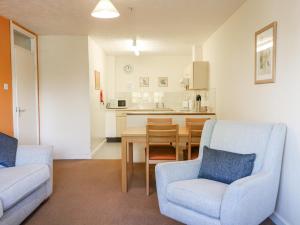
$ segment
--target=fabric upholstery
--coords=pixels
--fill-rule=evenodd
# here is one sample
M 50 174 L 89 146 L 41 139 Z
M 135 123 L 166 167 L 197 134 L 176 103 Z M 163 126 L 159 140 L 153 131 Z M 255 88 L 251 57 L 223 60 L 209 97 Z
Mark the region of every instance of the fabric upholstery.
M 184 162 L 178 162 L 159 164 L 156 167 L 156 181 L 159 206 L 161 213 L 183 223 L 191 225 L 195 224 L 216 225 L 257 225 L 272 214 L 275 208 L 280 178 L 283 151 L 284 147 L 286 131 L 286 126 L 282 124 L 265 124 L 228 121 L 220 121 L 210 120 L 205 123 L 200 144 L 198 159 Z M 203 209 L 207 203 L 198 207 L 196 211 L 184 206 L 183 203 L 176 203 L 172 202 L 167 198 L 168 194 L 168 188 L 172 183 L 196 179 L 202 163 L 203 153 L 203 149 L 205 145 L 211 148 L 220 149 L 225 149 L 229 151 L 244 154 L 255 153 L 257 157 L 255 163 L 253 171 L 250 176 L 240 179 L 228 185 L 225 191 L 221 202 L 220 217 L 216 218 L 207 215 Z
M 198 178 L 203 178 L 221 182 L 229 184 L 237 180 L 247 176 L 251 175 L 253 169 L 254 163 L 255 157 L 256 159 L 256 154 L 241 154 L 235 153 L 219 150 L 211 149 L 204 145 L 202 164 L 199 173 Z
M 47 166 L 42 164 L 37 164 L 31 165 L 22 166 L 0 170 L 0 181 L 1 179 L 0 188 L 0 199 L 4 207 L 4 211 L 8 209 L 32 192 L 50 178 L 49 170 Z
M 188 208 L 197 212 L 216 218 L 220 218 L 220 211 L 222 199 L 227 187 L 227 184 L 215 181 L 204 179 L 193 179 L 191 180 L 186 180 L 174 182 L 168 185 L 167 192 L 167 199 L 171 202 L 179 205 L 183 207 Z
M 16 225 L 21 224 L 24 220 L 25 219 L 48 197 L 47 192 L 47 186 L 48 185 L 44 184 L 41 186 L 29 195 L 24 199 L 23 199 L 17 204 L 13 207 L 6 211 L 5 211 L 4 215 L 0 218 L 0 225 Z
M 258 172 L 262 167 L 270 135 L 274 125 L 270 124 L 243 123 L 228 121 L 218 121 L 215 126 L 212 134 L 212 138 L 209 146 L 208 147 L 215 149 L 223 149 L 227 151 L 232 152 L 244 154 L 248 154 L 255 153 L 256 157 L 253 173 Z
M 16 138 L 12 137 L 0 132 L 0 165 L 6 167 L 11 167 L 15 166 L 16 156 L 17 148 L 18 144 L 18 140 Z
M 14 225 L 19 224 L 43 202 L 47 198 L 51 195 L 52 191 L 53 178 L 52 173 L 53 168 L 52 163 L 52 146 L 19 146 L 17 151 L 16 162 L 16 167 L 0 169 L 0 225 Z
M 165 146 L 161 145 L 163 146 L 150 146 L 149 151 L 149 159 L 152 160 L 176 160 L 176 149 L 172 146 Z

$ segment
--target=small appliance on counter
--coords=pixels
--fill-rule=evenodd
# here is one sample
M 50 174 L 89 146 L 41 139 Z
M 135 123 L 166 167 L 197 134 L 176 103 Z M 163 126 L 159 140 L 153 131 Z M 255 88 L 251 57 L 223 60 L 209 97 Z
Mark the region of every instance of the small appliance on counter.
M 197 94 L 199 95 L 196 95 L 196 99 L 195 110 L 196 112 L 200 112 L 201 110 L 201 95 Z
M 106 108 L 109 109 L 126 109 L 127 107 L 126 100 L 120 99 L 112 99 L 107 103 Z

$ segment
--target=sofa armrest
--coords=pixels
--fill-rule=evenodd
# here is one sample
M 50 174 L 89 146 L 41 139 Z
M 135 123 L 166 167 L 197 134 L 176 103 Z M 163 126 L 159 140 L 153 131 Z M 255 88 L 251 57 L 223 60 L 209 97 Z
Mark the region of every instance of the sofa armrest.
M 238 225 L 243 224 L 252 225 L 259 224 L 265 219 L 272 214 L 275 208 L 276 200 L 278 191 L 275 184 L 274 176 L 270 173 L 265 172 L 261 172 L 254 175 L 243 178 L 236 181 L 229 185 L 224 195 L 222 202 L 221 209 L 221 213 L 220 217 L 222 225 Z
M 18 166 L 30 164 L 46 164 L 50 167 L 52 167 L 53 162 L 52 153 L 52 146 L 27 146 L 23 145 L 25 146 L 19 146 L 17 151 L 16 160 L 16 166 Z
M 197 178 L 200 168 L 201 163 L 200 160 L 192 160 L 188 161 L 176 162 L 165 163 L 161 163 L 156 165 L 155 170 L 156 181 L 157 191 L 159 201 L 159 205 L 161 212 L 163 212 L 165 204 L 167 204 L 166 193 L 167 188 L 168 184 L 169 184 L 176 181 L 193 179 Z
M 50 178 L 46 185 L 47 185 L 47 196 L 50 196 L 53 190 L 53 162 L 52 151 L 53 147 L 51 146 L 46 146 L 38 145 L 36 146 L 18 146 L 17 154 L 16 159 L 16 166 L 19 166 L 31 164 L 44 164 L 48 165 L 50 174 Z

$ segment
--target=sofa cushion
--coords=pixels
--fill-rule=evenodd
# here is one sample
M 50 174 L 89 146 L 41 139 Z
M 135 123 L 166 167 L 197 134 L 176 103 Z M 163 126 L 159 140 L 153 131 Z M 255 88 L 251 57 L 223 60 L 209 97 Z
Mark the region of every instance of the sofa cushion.
M 219 150 L 211 149 L 204 145 L 203 151 L 203 155 L 201 167 L 199 173 L 198 178 L 201 178 L 213 180 L 229 184 L 237 180 L 247 176 L 251 175 L 253 168 L 256 154 L 241 154 Z
M 167 186 L 167 199 L 171 202 L 181 206 L 195 211 L 199 213 L 207 215 L 211 217 L 218 218 L 220 217 L 220 211 L 222 199 L 228 185 L 220 182 L 204 179 L 194 179 L 192 180 L 187 180 L 179 181 L 171 183 Z
M 10 208 L 37 189 L 40 186 L 44 183 L 50 178 L 50 174 L 49 167 L 43 164 L 33 164 L 35 165 L 30 165 L 14 167 L 2 169 L 0 171 L 0 200 L 2 204 L 4 211 Z
M 0 132 L 0 165 L 6 167 L 11 167 L 15 166 L 16 158 L 16 154 L 18 145 L 18 141 L 16 138 L 12 137 Z

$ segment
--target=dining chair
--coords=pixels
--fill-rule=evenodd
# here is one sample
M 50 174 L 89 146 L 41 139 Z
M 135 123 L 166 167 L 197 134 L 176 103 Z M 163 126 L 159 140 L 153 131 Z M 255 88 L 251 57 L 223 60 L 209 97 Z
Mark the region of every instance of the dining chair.
M 150 124 L 172 124 L 172 118 L 147 118 L 147 123 Z
M 184 159 L 189 159 L 187 160 L 195 159 L 198 157 L 199 153 L 199 149 L 202 131 L 205 123 L 210 118 L 187 118 L 185 119 L 186 125 L 187 130 L 188 128 L 188 141 L 186 144 L 186 149 L 183 150 L 183 155 Z
M 178 124 L 147 124 L 146 129 L 146 194 L 149 195 L 149 176 L 150 165 L 156 164 L 158 163 L 174 161 L 178 160 L 179 156 L 179 149 Z
M 189 124 L 192 123 L 202 123 L 204 125 L 205 122 L 211 118 L 185 118 L 185 123 L 187 128 Z

